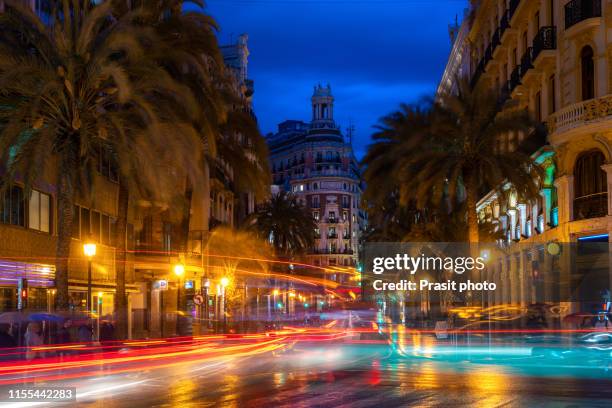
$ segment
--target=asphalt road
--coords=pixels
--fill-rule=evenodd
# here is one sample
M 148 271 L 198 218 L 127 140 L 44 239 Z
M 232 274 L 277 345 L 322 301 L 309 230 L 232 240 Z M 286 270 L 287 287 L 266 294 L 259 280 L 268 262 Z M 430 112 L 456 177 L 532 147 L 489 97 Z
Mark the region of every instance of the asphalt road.
M 386 345 L 350 345 L 322 343 L 318 344 L 297 344 L 290 348 L 253 356 L 222 358 L 204 363 L 186 363 L 171 367 L 61 382 L 78 388 L 79 402 L 68 406 L 111 408 L 117 407 L 354 407 L 438 406 L 519 407 L 533 406 L 544 407 L 609 407 L 612 400 L 612 382 L 603 371 L 598 378 L 575 378 L 568 376 L 530 376 L 513 367 L 467 362 L 441 363 L 424 359 L 412 359 L 392 353 Z
M 420 336 L 396 348 L 383 341 L 360 338 L 341 332 L 312 333 L 308 331 L 297 334 L 285 333 L 278 337 L 256 335 L 234 340 L 209 338 L 181 343 L 160 341 L 138 343 L 125 353 L 80 355 L 77 360 L 48 364 L 49 359 L 24 364 L 22 368 L 4 368 L 0 376 L 0 394 L 10 388 L 35 383 L 37 387 L 50 386 L 77 387 L 77 402 L 63 404 L 33 404 L 13 403 L 0 406 L 69 406 L 110 408 L 119 407 L 371 407 L 429 406 L 528 407 L 609 407 L 612 403 L 612 366 L 609 349 L 575 346 L 570 347 L 506 341 L 498 346 L 478 345 L 437 344 L 430 337 Z

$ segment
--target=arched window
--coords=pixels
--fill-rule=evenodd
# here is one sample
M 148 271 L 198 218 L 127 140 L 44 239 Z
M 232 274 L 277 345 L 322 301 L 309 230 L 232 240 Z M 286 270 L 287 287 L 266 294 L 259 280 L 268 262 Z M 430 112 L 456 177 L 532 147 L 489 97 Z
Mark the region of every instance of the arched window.
M 607 213 L 607 177 L 605 171 L 600 167 L 605 163 L 605 158 L 603 154 L 600 150 L 591 150 L 580 155 L 576 161 L 574 171 L 574 218 L 575 220 L 605 216 Z
M 589 46 L 585 46 L 581 52 L 581 75 L 582 97 L 582 101 L 592 99 L 595 97 L 595 80 L 594 57 L 593 49 Z

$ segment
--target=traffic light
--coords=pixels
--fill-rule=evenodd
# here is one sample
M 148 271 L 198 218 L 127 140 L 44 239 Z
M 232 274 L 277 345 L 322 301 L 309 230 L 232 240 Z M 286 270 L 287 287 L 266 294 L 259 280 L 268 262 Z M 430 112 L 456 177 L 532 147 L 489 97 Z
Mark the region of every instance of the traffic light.
M 17 306 L 18 310 L 21 310 L 26 308 L 27 306 L 28 290 L 28 283 L 27 279 L 23 278 L 21 278 L 18 282 L 18 293 Z

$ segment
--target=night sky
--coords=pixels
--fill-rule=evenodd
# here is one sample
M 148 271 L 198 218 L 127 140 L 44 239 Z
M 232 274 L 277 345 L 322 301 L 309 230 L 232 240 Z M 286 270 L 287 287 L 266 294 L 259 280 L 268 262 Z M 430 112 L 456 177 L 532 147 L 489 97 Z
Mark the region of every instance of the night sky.
M 450 49 L 448 26 L 458 14 L 460 19 L 468 0 L 208 0 L 206 12 L 214 17 L 220 26 L 219 38 L 222 44 L 229 43 L 242 33 L 249 34 L 249 77 L 255 81 L 254 107 L 264 134 L 276 130 L 276 125 L 286 119 L 310 120 L 310 98 L 315 83 L 331 84 L 335 99 L 335 120 L 344 130 L 352 120 L 356 130 L 353 141 L 357 158 L 363 156 L 378 118 L 393 111 L 402 102 L 410 103 L 433 94 L 443 72 Z

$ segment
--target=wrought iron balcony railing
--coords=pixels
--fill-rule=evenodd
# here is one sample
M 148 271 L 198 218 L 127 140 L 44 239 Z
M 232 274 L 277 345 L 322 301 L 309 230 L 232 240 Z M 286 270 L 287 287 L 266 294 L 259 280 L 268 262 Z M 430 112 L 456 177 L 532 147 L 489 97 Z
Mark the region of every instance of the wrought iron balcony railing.
M 557 34 L 555 26 L 545 26 L 541 27 L 533 41 L 532 63 L 534 62 L 542 51 L 549 50 L 555 50 L 557 47 Z
M 598 193 L 592 194 L 582 197 L 575 198 L 574 203 L 574 220 L 578 220 L 602 217 L 608 215 L 607 192 Z
M 567 29 L 584 20 L 596 17 L 601 17 L 602 13 L 601 0 L 573 0 L 565 5 L 565 28 Z

